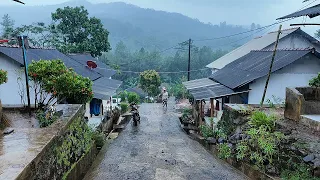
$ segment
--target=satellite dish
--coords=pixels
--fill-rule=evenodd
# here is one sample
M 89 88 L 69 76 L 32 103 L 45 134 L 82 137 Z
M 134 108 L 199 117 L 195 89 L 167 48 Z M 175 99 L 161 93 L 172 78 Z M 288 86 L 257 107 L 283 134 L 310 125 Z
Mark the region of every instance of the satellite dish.
M 87 61 L 87 66 L 92 69 L 97 68 L 97 64 L 93 61 L 89 61 L 91 60 Z
M 1 38 L 0 43 L 8 43 L 9 41 L 10 40 L 2 39 Z

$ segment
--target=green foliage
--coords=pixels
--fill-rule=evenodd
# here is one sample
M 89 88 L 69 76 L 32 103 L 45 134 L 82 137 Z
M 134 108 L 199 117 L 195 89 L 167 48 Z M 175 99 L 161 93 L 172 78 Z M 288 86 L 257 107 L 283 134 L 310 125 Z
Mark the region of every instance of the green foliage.
M 126 103 L 122 102 L 120 105 L 121 111 L 121 113 L 126 113 L 128 111 L 129 105 L 130 104 Z
M 58 8 L 56 12 L 52 13 L 52 20 L 56 23 L 53 27 L 55 28 L 55 46 L 61 51 L 65 53 L 69 53 L 90 52 L 92 56 L 96 57 L 102 55 L 102 52 L 106 52 L 111 50 L 110 45 L 108 41 L 108 37 L 109 33 L 105 28 L 104 30 L 101 20 L 94 17 L 89 17 L 89 13 L 83 6 L 79 7 L 71 7 L 67 6 L 62 9 Z
M 128 95 L 128 102 L 129 104 L 134 103 L 138 104 L 140 101 L 140 97 L 137 93 L 131 92 L 129 92 Z
M 218 157 L 222 159 L 226 159 L 230 157 L 231 157 L 231 148 L 228 144 L 224 143 L 223 144 L 219 144 L 217 148 L 218 150 Z
M 214 131 L 214 135 L 218 138 L 220 138 L 227 139 L 227 135 L 224 133 L 225 132 L 220 129 L 215 129 Z
M 261 127 L 259 126 L 264 126 L 270 131 L 274 129 L 275 127 L 275 121 L 276 119 L 274 115 L 268 115 L 265 113 L 261 111 L 254 111 L 251 116 L 250 119 L 249 124 L 254 127 L 257 128 Z
M 5 14 L 2 18 L 2 22 L 0 23 L 2 26 L 2 35 L 1 33 L 2 38 L 7 39 L 9 39 L 13 37 L 14 24 L 14 20 L 12 20 L 10 16 L 7 14 Z
M 263 163 L 267 161 L 271 164 L 273 163 L 273 160 L 278 158 L 279 154 L 279 148 L 281 141 L 285 139 L 285 137 L 283 133 L 279 132 L 274 132 L 270 131 L 270 129 L 263 125 L 254 128 L 250 128 L 247 132 L 247 134 L 252 138 L 248 140 L 248 144 L 250 145 L 251 149 L 250 149 L 252 153 L 251 154 L 250 159 L 255 162 L 256 165 L 262 169 L 265 167 Z
M 182 99 L 189 98 L 193 95 L 189 94 L 189 93 L 182 83 L 176 83 L 178 84 L 173 84 L 173 85 L 170 89 L 170 94 L 171 94 L 177 99 Z
M 243 141 L 239 143 L 236 146 L 236 152 L 237 152 L 236 156 L 237 160 L 242 160 L 246 157 L 249 150 L 249 149 L 248 145 L 246 141 Z
M 19 27 L 16 28 L 13 32 L 14 36 L 22 34 L 27 34 L 28 36 L 28 40 L 30 45 L 36 47 L 54 47 L 53 42 L 53 32 L 51 32 L 52 28 L 51 25 L 46 25 L 45 23 L 41 22 L 37 22 L 29 25 L 23 25 Z
M 127 96 L 127 92 L 125 91 L 120 92 L 119 94 L 121 101 L 122 102 L 126 102 Z
M 103 146 L 105 142 L 105 136 L 102 132 L 98 132 L 97 131 L 93 132 L 93 136 L 92 134 L 93 137 L 92 137 L 95 142 L 96 146 L 96 147 L 100 148 L 103 147 Z
M 93 143 L 93 132 L 86 123 L 87 122 L 83 121 L 80 117 L 71 124 L 63 138 L 63 141 L 56 147 L 55 151 L 55 155 L 57 159 L 57 162 L 61 169 L 66 169 L 66 170 L 70 169 L 72 164 L 78 161 L 84 154 L 88 152 Z
M 151 96 L 155 96 L 159 94 L 160 92 L 159 86 L 161 85 L 161 82 L 159 74 L 154 70 L 148 70 L 141 73 L 140 74 L 140 83 L 141 89 L 142 89 L 146 92 Z
M 320 73 L 318 73 L 318 76 L 313 78 L 309 81 L 309 85 L 313 87 L 320 87 Z
M 206 125 L 203 125 L 199 126 L 200 131 L 203 137 L 207 139 L 207 138 L 212 137 L 214 136 L 214 132 L 212 128 L 210 126 Z
M 187 116 L 192 115 L 192 109 L 186 108 L 183 110 L 182 117 L 183 118 L 187 118 Z
M 320 180 L 320 178 L 314 177 L 311 175 L 311 171 L 310 167 L 309 167 L 305 164 L 295 164 L 294 162 L 293 167 L 294 165 L 293 170 L 286 170 L 281 173 L 281 179 L 286 180 Z
M 54 123 L 58 118 L 57 116 L 50 116 L 50 114 L 45 112 L 46 111 L 40 110 L 36 113 L 36 117 L 39 122 L 40 127 L 42 128 L 47 127 Z
M 28 72 L 30 77 L 34 82 L 34 86 L 35 94 L 37 94 L 35 101 L 39 101 L 37 103 L 46 105 L 51 103 L 55 98 L 62 100 L 67 99 L 70 103 L 79 104 L 85 103 L 91 100 L 93 96 L 92 89 L 92 82 L 89 78 L 85 78 L 75 73 L 72 69 L 68 69 L 61 60 L 41 60 L 36 62 L 34 61 L 30 64 L 28 68 Z M 52 97 L 45 103 L 46 98 L 49 93 Z M 38 100 L 37 98 L 41 94 L 41 99 Z M 47 95 L 43 95 L 44 92 Z
M 7 71 L 2 70 L 1 68 L 0 70 L 0 85 L 7 82 L 8 78 L 7 77 Z

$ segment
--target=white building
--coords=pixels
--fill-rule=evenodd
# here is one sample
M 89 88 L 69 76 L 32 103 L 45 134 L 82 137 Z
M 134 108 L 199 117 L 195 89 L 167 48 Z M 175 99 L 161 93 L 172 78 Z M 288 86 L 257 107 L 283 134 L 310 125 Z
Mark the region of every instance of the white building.
M 207 67 L 211 68 L 213 73 L 208 79 L 214 82 L 206 86 L 192 87 L 187 83 L 186 87 L 194 95 L 197 100 L 214 98 L 220 102 L 220 110 L 224 103 L 260 104 L 262 97 L 269 69 L 271 63 L 272 55 L 276 39 L 277 32 L 271 32 L 264 36 L 258 37 L 211 63 Z M 299 28 L 282 30 L 274 63 L 264 103 L 267 104 L 267 99 L 276 104 L 282 103 L 285 99 L 285 91 L 286 87 L 291 87 L 308 86 L 309 80 L 316 76 L 320 70 L 320 46 L 319 41 L 306 33 Z M 201 84 L 198 79 L 196 83 Z M 204 82 L 208 80 L 200 80 Z
M 93 86 L 94 98 L 100 99 L 104 101 L 104 104 L 109 101 L 111 96 L 114 95 L 117 88 L 121 85 L 121 81 L 113 80 L 111 78 L 116 72 L 101 62 L 94 60 L 94 58 L 88 55 L 80 54 L 68 56 L 54 49 L 29 48 L 26 54 L 28 63 L 32 63 L 32 59 L 36 61 L 41 60 L 54 60 L 59 59 L 63 61 L 68 68 L 72 68 L 80 75 L 87 77 L 93 81 Z M 8 82 L 0 86 L 0 100 L 2 101 L 3 107 L 23 107 L 27 105 L 27 101 L 26 84 L 24 70 L 24 62 L 21 48 L 1 45 L 0 48 L 0 69 L 8 71 Z M 86 64 L 87 60 L 95 61 L 99 68 L 93 69 L 88 68 Z M 31 106 L 34 106 L 35 96 L 34 90 L 30 87 L 30 92 Z M 30 85 L 32 88 L 32 83 L 30 80 Z M 86 109 L 89 113 L 90 108 Z

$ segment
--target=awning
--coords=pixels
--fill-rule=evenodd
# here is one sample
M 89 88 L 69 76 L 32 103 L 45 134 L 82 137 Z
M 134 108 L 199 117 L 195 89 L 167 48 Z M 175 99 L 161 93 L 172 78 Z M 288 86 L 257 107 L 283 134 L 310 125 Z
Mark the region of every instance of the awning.
M 278 18 L 277 20 L 282 19 L 292 18 L 296 17 L 305 16 L 309 16 L 309 18 L 313 18 L 320 15 L 320 4 L 313 6 L 309 8 L 303 9 L 305 10 L 298 11 L 283 17 Z
M 122 83 L 121 81 L 110 79 L 105 77 L 101 77 L 93 82 L 93 86 L 92 87 L 94 95 L 94 98 L 105 100 L 107 100 L 114 95 L 115 95 L 117 90 Z
M 196 100 L 205 100 L 221 98 L 222 97 L 234 95 L 244 93 L 249 91 L 247 91 L 235 92 L 235 91 L 227 87 L 208 78 L 202 78 L 204 79 L 199 79 L 186 82 L 183 82 L 184 85 L 187 89 L 193 96 L 195 99 Z

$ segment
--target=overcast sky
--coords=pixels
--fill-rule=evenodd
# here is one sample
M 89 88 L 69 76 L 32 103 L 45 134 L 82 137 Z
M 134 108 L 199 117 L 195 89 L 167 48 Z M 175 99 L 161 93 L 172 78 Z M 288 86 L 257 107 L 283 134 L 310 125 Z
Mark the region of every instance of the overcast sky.
M 289 14 L 300 9 L 309 4 L 307 3 L 302 3 L 303 0 L 86 0 L 93 3 L 112 2 L 121 1 L 136 5 L 145 8 L 150 8 L 158 10 L 181 13 L 190 17 L 199 19 L 201 21 L 206 23 L 210 22 L 213 24 L 217 24 L 220 22 L 225 21 L 229 24 L 250 24 L 253 22 L 258 23 L 262 25 L 266 25 L 274 23 L 278 17 Z M 22 0 L 28 5 L 36 5 L 55 4 L 69 1 L 67 0 Z M 318 17 L 313 19 L 305 18 L 298 18 L 284 24 L 286 28 L 291 23 L 300 23 L 304 21 L 311 22 L 319 22 L 320 18 Z M 0 5 L 19 5 L 9 0 L 0 0 Z M 317 27 L 308 27 L 303 29 L 310 33 L 313 33 Z M 312 5 L 320 3 L 320 0 L 316 0 Z M 314 1 L 312 0 L 309 3 Z

